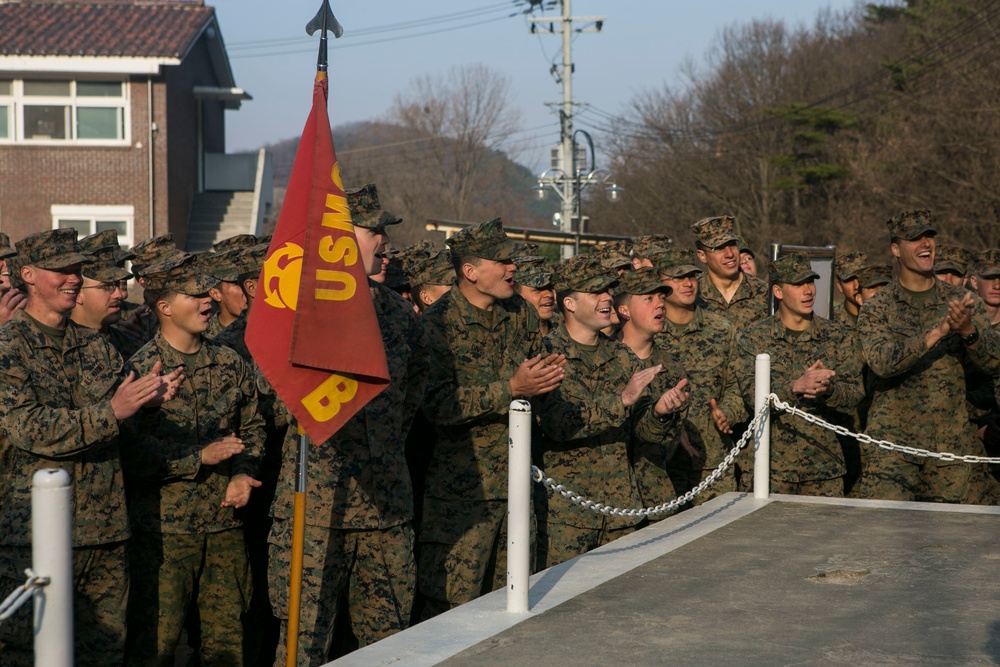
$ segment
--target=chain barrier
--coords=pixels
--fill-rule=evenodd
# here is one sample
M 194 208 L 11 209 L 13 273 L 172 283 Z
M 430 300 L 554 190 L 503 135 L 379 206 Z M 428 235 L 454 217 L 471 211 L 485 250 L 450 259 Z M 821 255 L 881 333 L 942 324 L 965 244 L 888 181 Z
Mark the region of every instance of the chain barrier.
M 773 392 L 769 398 L 775 409 L 795 415 L 809 422 L 835 432 L 839 435 L 853 438 L 862 443 L 876 445 L 880 448 L 890 451 L 895 451 L 914 456 L 939 459 L 945 461 L 956 461 L 968 463 L 986 463 L 993 464 L 1000 463 L 1000 457 L 991 457 L 972 455 L 959 455 L 948 452 L 933 452 L 928 450 L 896 444 L 889 441 L 877 439 L 862 433 L 855 433 L 844 427 L 832 424 L 781 401 Z
M 531 466 L 533 480 L 542 484 L 553 493 L 557 493 L 580 507 L 606 516 L 640 518 L 672 512 L 688 502 L 716 482 L 733 463 L 760 424 L 769 407 L 765 406 L 754 416 L 743 435 L 716 469 L 693 489 L 667 503 L 643 509 L 621 509 L 590 500 L 556 482 L 535 465 Z M 882 449 L 920 457 L 969 463 L 1000 464 L 1000 457 L 992 457 L 972 455 L 959 455 L 948 452 L 934 452 L 874 438 L 863 433 L 855 433 L 844 427 L 830 423 L 780 400 L 774 393 L 768 395 L 769 402 L 776 409 L 799 417 L 808 422 L 835 432 L 839 435 L 853 438 L 861 443 L 875 445 Z
M 33 574 L 35 573 L 29 568 L 24 571 L 27 578 L 25 583 L 13 591 L 0 605 L 0 623 L 11 616 L 32 597 L 35 591 L 49 584 L 51 580 L 47 577 L 43 577 Z
M 699 484 L 684 494 L 666 503 L 647 508 L 637 509 L 621 509 L 590 500 L 556 482 L 551 478 L 545 476 L 544 472 L 536 466 L 531 466 L 533 480 L 542 484 L 553 493 L 557 493 L 580 507 L 606 516 L 623 517 L 641 517 L 655 516 L 672 512 L 688 502 L 716 482 L 733 463 L 741 450 L 746 446 L 768 411 L 767 405 L 754 416 L 743 435 L 715 470 Z

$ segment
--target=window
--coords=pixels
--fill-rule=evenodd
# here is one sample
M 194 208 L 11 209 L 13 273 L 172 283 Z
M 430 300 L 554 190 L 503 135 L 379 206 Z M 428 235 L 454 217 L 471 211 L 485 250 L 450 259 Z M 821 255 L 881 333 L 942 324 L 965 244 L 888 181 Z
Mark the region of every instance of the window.
M 0 80 L 0 141 L 73 143 L 88 145 L 127 145 L 128 110 L 127 85 L 122 81 L 26 79 L 22 80 Z
M 54 229 L 73 228 L 77 230 L 79 238 L 109 229 L 113 229 L 117 232 L 119 241 L 123 248 L 130 248 L 134 242 L 134 207 L 130 205 L 124 206 L 75 206 L 53 205 L 51 209 Z

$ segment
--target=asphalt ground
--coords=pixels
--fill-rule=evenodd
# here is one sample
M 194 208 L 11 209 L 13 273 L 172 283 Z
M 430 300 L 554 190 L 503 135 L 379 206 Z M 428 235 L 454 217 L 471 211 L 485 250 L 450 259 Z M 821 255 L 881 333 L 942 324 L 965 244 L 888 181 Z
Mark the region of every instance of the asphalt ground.
M 741 494 L 727 494 L 700 507 L 669 518 L 586 555 L 532 576 L 530 613 L 518 615 L 505 612 L 506 590 L 501 590 L 343 658 L 335 665 L 526 665 L 531 664 L 624 665 L 1000 665 L 1000 508 L 776 496 L 760 501 Z

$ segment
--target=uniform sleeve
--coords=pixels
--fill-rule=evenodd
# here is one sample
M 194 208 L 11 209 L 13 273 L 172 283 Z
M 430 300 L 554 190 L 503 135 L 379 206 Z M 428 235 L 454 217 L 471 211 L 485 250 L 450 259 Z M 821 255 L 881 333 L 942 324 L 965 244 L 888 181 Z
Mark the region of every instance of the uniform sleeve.
M 444 332 L 439 327 L 430 332 L 427 359 L 429 365 L 426 396 L 424 404 L 425 414 L 432 423 L 443 426 L 454 426 L 467 424 L 481 418 L 507 414 L 512 398 L 508 379 L 498 379 L 489 377 L 482 368 L 477 368 L 469 364 L 463 365 L 453 352 Z
M 243 442 L 245 450 L 233 457 L 232 475 L 246 474 L 257 480 L 264 451 L 265 431 L 265 421 L 259 410 L 256 376 L 254 369 L 237 354 L 233 354 L 234 369 L 237 373 L 239 390 L 242 394 L 239 411 L 239 436 Z
M 977 299 L 973 317 L 979 336 L 978 344 L 973 348 L 965 348 L 972 365 L 984 373 L 992 375 L 1000 375 L 1000 329 L 990 326 L 982 301 Z
M 723 372 L 722 387 L 722 392 L 716 399 L 718 407 L 727 417 L 731 424 L 737 424 L 750 419 L 740 392 L 738 377 L 739 370 L 738 366 L 741 362 L 736 332 L 734 328 L 728 332 L 727 342 L 718 349 L 727 351 L 728 359 Z M 699 409 L 711 411 L 710 406 L 698 406 Z
M 887 324 L 891 317 L 886 304 L 881 300 L 867 302 L 862 307 L 858 319 L 857 328 L 865 362 L 878 377 L 887 378 L 905 373 L 918 364 L 927 351 L 925 339 L 927 331 L 919 331 L 912 335 L 904 337 L 894 334 Z
M 58 459 L 73 456 L 116 437 L 120 434 L 119 423 L 113 412 L 110 400 L 121 381 L 121 359 L 117 352 L 109 348 L 109 352 L 113 353 L 107 373 L 91 374 L 79 390 L 93 399 L 95 403 L 78 408 L 47 406 L 40 401 L 30 381 L 29 360 L 18 354 L 5 354 L 0 360 L 0 423 L 11 445 L 40 457 Z M 67 396 L 61 401 L 70 402 Z
M 557 442 L 564 442 L 597 435 L 624 424 L 629 416 L 629 410 L 623 403 L 620 393 L 601 395 L 595 395 L 586 382 L 581 365 L 568 363 L 565 367 L 566 375 L 558 387 L 550 393 L 539 405 L 540 424 L 543 431 L 548 437 Z
M 832 352 L 837 358 L 836 365 L 831 368 L 835 373 L 832 393 L 824 399 L 824 403 L 828 406 L 842 412 L 849 413 L 863 400 L 865 393 L 862 375 L 863 364 L 859 343 L 854 333 L 849 331 L 844 331 L 843 336 L 834 342 Z

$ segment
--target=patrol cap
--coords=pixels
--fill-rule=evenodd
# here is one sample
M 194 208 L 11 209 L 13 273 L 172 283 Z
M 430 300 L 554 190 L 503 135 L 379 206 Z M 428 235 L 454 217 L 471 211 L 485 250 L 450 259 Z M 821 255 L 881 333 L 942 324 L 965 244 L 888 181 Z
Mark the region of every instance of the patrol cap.
M 899 213 L 886 222 L 891 238 L 911 241 L 926 233 L 936 234 L 938 232 L 931 225 L 929 210 L 917 210 Z
M 518 258 L 530 256 L 538 256 L 539 245 L 537 243 L 529 242 L 515 242 L 516 252 L 515 257 Z
M 755 253 L 743 236 L 742 235 L 737 237 L 738 248 L 740 253 L 746 253 L 750 254 L 752 258 L 756 257 Z
M 77 241 L 77 231 L 72 228 L 63 228 L 36 233 L 22 239 L 16 245 L 18 267 L 33 266 L 41 269 L 52 270 L 62 269 L 78 264 L 85 264 L 93 262 L 91 258 L 81 253 Z
M 255 235 L 251 234 L 238 234 L 217 242 L 213 244 L 213 250 L 217 253 L 222 253 L 234 249 L 242 250 L 256 245 L 258 241 Z
M 516 255 L 516 247 L 514 242 L 510 240 L 502 226 L 502 221 L 499 217 L 489 221 L 472 225 L 461 230 L 450 237 L 446 242 L 456 258 L 475 257 L 497 261 L 503 261 L 512 260 Z
M 886 264 L 878 264 L 864 267 L 857 272 L 857 276 L 860 288 L 869 288 L 889 284 L 892 279 L 892 269 L 890 265 Z
M 145 290 L 164 290 L 192 296 L 200 296 L 206 294 L 218 281 L 204 274 L 199 267 L 195 256 L 186 253 L 176 256 L 162 263 L 148 267 L 144 274 Z
M 706 248 L 714 249 L 732 242 L 738 242 L 739 238 L 735 233 L 735 217 L 729 215 L 704 218 L 691 225 L 691 229 L 699 243 Z
M 205 273 L 219 281 L 236 283 L 243 272 L 238 260 L 239 253 L 243 250 L 239 247 L 235 247 L 220 253 L 211 253 L 204 255 L 199 255 L 199 262 Z
M 128 270 L 118 264 L 117 260 L 119 255 L 122 251 L 118 248 L 112 246 L 103 248 L 87 253 L 94 261 L 83 266 L 81 271 L 83 276 L 104 283 L 116 282 L 129 279 L 133 276 Z
M 669 236 L 662 234 L 652 234 L 650 235 L 639 236 L 632 239 L 631 250 L 631 256 L 638 258 L 650 258 L 655 255 L 663 252 L 671 247 L 672 241 Z
M 263 267 L 268 251 L 268 244 L 264 243 L 258 243 L 258 244 L 240 251 L 237 257 L 237 262 L 241 270 L 241 276 L 253 275 L 255 277 L 259 275 Z
M 111 249 L 113 263 L 122 267 L 126 261 L 134 258 L 134 254 L 130 251 L 121 248 L 117 232 L 113 229 L 108 229 L 85 237 L 79 240 L 80 249 L 85 255 L 95 256 L 100 253 L 103 259 L 107 259 L 102 252 Z
M 368 184 L 360 188 L 345 192 L 346 199 L 352 220 L 352 224 L 368 229 L 380 229 L 388 225 L 402 223 L 402 218 L 382 210 L 380 204 L 375 184 Z
M 660 291 L 667 293 L 672 291 L 670 287 L 663 285 L 660 279 L 658 270 L 648 267 L 643 267 L 635 270 L 627 272 L 620 277 L 618 286 L 615 291 L 635 295 L 642 295 L 649 294 Z
M 938 244 L 935 249 L 935 253 L 933 269 L 935 273 L 948 271 L 956 273 L 961 276 L 965 276 L 968 272 L 969 266 L 973 261 L 974 257 L 971 251 L 961 246 L 945 244 Z
M 0 232 L 0 261 L 14 256 L 18 253 L 11 245 L 8 235 L 6 233 Z
M 976 274 L 985 278 L 1000 276 L 1000 249 L 988 249 L 982 252 L 976 257 L 974 268 Z
M 519 257 L 516 262 L 517 268 L 514 278 L 515 283 L 536 289 L 552 286 L 553 276 L 553 270 L 546 258 L 542 256 Z
M 571 291 L 590 293 L 600 293 L 618 284 L 618 278 L 603 267 L 599 261 L 587 255 L 577 255 L 556 267 L 553 276 L 553 286 L 558 292 Z
M 132 264 L 133 272 L 137 277 L 142 275 L 145 268 L 165 262 L 166 260 L 183 252 L 176 248 L 171 232 L 142 241 L 131 248 L 133 255 Z
M 656 268 L 660 275 L 666 275 L 672 278 L 678 278 L 693 274 L 700 275 L 703 271 L 696 265 L 696 255 L 694 251 L 686 248 L 672 248 L 657 256 Z
M 613 270 L 631 266 L 632 239 L 622 239 L 620 240 L 610 241 L 602 245 L 595 246 L 590 255 L 599 260 L 605 268 Z
M 860 251 L 856 251 L 837 256 L 834 261 L 834 267 L 837 279 L 842 282 L 849 281 L 856 277 L 860 269 L 866 265 L 868 261 L 867 253 Z
M 449 285 L 455 280 L 455 271 L 451 259 L 451 252 L 446 248 L 421 259 L 410 266 L 407 272 L 411 286 L 430 285 Z
M 770 275 L 772 283 L 793 284 L 799 284 L 821 277 L 816 272 L 812 270 L 810 261 L 807 255 L 803 253 L 791 253 L 779 259 L 771 264 Z

